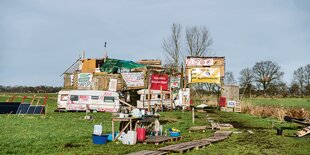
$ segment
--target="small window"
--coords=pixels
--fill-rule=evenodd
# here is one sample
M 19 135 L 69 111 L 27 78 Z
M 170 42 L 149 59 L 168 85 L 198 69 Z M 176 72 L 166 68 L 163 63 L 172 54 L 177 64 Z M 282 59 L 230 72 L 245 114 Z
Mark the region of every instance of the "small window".
M 78 95 L 71 95 L 70 98 L 71 101 L 78 101 L 79 97 Z
M 99 98 L 99 96 L 91 96 L 91 99 L 94 100 L 98 100 Z
M 157 96 L 157 99 L 161 99 L 161 95 L 159 93 Z
M 61 99 L 59 100 L 63 101 L 67 101 L 68 97 L 68 95 L 66 94 L 62 94 L 61 97 Z
M 104 98 L 104 102 L 114 102 L 115 100 L 115 98 L 111 96 L 105 96 Z

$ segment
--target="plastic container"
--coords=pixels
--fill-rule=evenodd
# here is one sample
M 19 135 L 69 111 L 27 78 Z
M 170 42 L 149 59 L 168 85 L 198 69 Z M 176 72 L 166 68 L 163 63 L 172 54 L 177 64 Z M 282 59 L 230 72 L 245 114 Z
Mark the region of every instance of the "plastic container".
M 142 142 L 146 139 L 146 129 L 144 128 L 138 128 L 136 129 L 137 135 L 137 141 Z
M 102 133 L 102 125 L 101 124 L 99 125 L 94 125 L 94 130 L 93 134 L 96 135 L 101 135 Z
M 128 133 L 126 135 L 126 140 L 128 145 L 135 145 L 137 141 L 137 132 L 135 131 L 128 131 Z
M 112 134 L 108 134 L 108 141 L 112 141 Z M 114 138 L 116 138 L 118 134 L 118 132 L 114 133 Z
M 108 135 L 97 135 L 93 134 L 93 144 L 106 144 L 107 142 Z
M 173 137 L 179 137 L 180 136 L 180 132 L 174 132 L 170 131 L 170 136 Z

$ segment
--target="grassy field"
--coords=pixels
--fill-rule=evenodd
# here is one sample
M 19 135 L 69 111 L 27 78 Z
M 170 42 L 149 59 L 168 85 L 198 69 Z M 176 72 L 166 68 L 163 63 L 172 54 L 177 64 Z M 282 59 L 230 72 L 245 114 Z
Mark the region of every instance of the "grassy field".
M 0 115 L 0 121 L 1 125 L 0 130 L 0 154 L 124 154 L 141 150 L 155 150 L 165 145 L 163 144 L 157 146 L 150 144 L 149 145 L 139 144 L 132 146 L 124 145 L 120 143 L 114 143 L 110 142 L 105 145 L 93 145 L 92 138 L 93 126 L 102 122 L 104 133 L 111 133 L 111 113 L 90 113 L 94 117 L 93 121 L 87 121 L 82 119 L 85 113 L 62 113 L 54 112 L 56 105 L 55 95 L 49 95 L 52 97 L 48 101 L 48 113 L 45 115 L 10 115 L 6 114 Z M 204 133 L 195 132 L 190 134 L 187 130 L 190 126 L 198 125 L 208 125 L 207 118 L 211 118 L 216 122 L 230 123 L 236 126 L 234 130 L 242 132 L 234 134 L 228 139 L 222 142 L 216 143 L 199 150 L 191 151 L 185 154 L 309 154 L 310 150 L 310 138 L 294 138 L 294 132 L 302 127 L 292 123 L 281 123 L 281 126 L 285 128 L 283 136 L 276 136 L 276 131 L 271 125 L 274 120 L 269 118 L 261 118 L 246 114 L 218 112 L 209 111 L 207 115 L 203 113 L 196 113 L 196 117 L 195 124 L 193 125 L 191 121 L 191 112 L 178 112 L 167 112 L 161 113 L 160 119 L 163 123 L 164 129 L 174 127 L 180 129 L 184 137 L 182 141 L 190 141 L 194 139 L 199 139 L 212 136 L 214 131 L 208 130 Z M 0 100 L 5 101 L 9 97 L 1 97 Z M 248 130 L 254 131 L 254 134 L 250 134 Z
M 253 98 L 250 100 L 249 98 L 245 98 L 243 101 L 246 103 L 251 103 L 252 105 L 265 106 L 273 106 L 289 108 L 303 108 L 306 110 L 310 111 L 310 98 Z

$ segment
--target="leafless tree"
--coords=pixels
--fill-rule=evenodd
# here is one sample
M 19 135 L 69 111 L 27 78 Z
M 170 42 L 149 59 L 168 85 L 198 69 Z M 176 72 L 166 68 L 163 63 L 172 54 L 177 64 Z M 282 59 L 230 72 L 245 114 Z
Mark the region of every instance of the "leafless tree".
M 179 66 L 180 60 L 180 56 L 181 38 L 181 30 L 182 28 L 180 24 L 178 24 L 174 23 L 171 28 L 172 34 L 171 32 L 171 36 L 163 40 L 162 47 L 166 56 L 166 58 L 167 64 L 176 68 Z
M 213 43 L 212 38 L 211 40 L 210 34 L 207 28 L 205 27 L 200 27 L 194 26 L 186 29 L 186 34 L 187 50 L 189 55 L 192 56 L 204 56 L 209 53 L 208 52 L 210 47 Z
M 237 82 L 234 77 L 233 74 L 233 72 L 227 72 L 225 73 L 224 84 L 227 85 L 235 85 Z
M 254 79 L 257 83 L 257 84 L 262 85 L 264 94 L 265 96 L 266 91 L 270 86 L 273 83 L 275 83 L 281 80 L 281 79 L 284 74 L 284 72 L 280 71 L 280 66 L 279 66 L 275 63 L 271 61 L 260 61 L 262 62 L 258 62 L 253 66 L 252 70 Z
M 303 98 L 304 93 L 304 89 L 306 80 L 305 69 L 303 67 L 299 67 L 298 69 L 294 71 L 293 76 L 295 83 L 297 83 L 299 88 L 301 98 L 302 96 Z
M 309 64 L 304 67 L 305 75 L 305 79 L 306 91 L 307 95 L 310 95 L 310 64 Z
M 246 88 L 248 84 L 249 85 L 253 85 L 252 84 L 254 80 L 253 79 L 253 77 L 251 69 L 247 68 L 244 69 L 240 71 L 240 75 L 239 82 L 241 87 Z

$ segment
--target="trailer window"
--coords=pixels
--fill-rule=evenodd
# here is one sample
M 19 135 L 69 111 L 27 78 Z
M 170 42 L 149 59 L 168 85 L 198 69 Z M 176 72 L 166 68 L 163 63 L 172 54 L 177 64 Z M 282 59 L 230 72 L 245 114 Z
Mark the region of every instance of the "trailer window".
M 63 101 L 67 101 L 68 97 L 68 95 L 66 94 L 62 94 L 61 97 L 61 99 L 59 100 Z
M 98 100 L 99 98 L 99 96 L 91 96 L 91 99 L 94 100 Z
M 115 98 L 111 96 L 105 96 L 104 98 L 104 102 L 114 102 L 115 100 Z
M 71 101 L 78 101 L 79 98 L 78 95 L 71 95 L 70 98 Z

